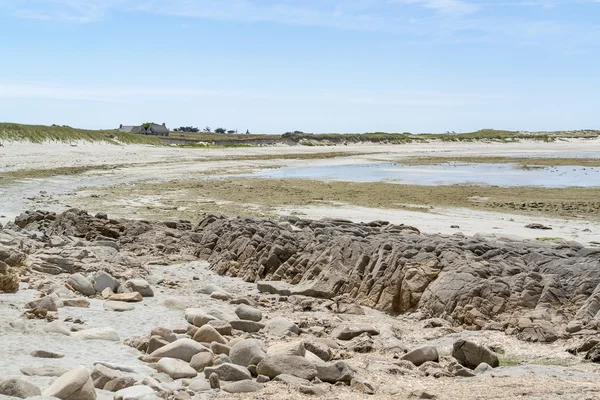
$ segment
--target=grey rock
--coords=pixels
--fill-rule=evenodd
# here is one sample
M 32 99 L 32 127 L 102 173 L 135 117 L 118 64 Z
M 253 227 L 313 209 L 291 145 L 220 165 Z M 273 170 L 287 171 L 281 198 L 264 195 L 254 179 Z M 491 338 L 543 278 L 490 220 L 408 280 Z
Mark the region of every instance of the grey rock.
M 202 352 L 194 355 L 189 363 L 190 367 L 194 368 L 196 371 L 201 372 L 207 367 L 213 365 L 213 357 L 212 353 L 208 352 Z
M 274 336 L 281 337 L 289 334 L 293 334 L 298 335 L 300 331 L 299 327 L 292 321 L 286 318 L 280 317 L 275 317 L 268 321 L 266 325 L 266 329 L 267 333 Z
M 178 340 L 158 349 L 149 355 L 153 357 L 161 357 L 174 358 L 189 362 L 190 362 L 193 356 L 201 352 L 209 352 L 211 351 L 192 339 L 178 339 Z
M 144 297 L 153 297 L 154 293 L 150 285 L 146 280 L 142 279 L 130 279 L 125 282 L 125 287 L 132 292 L 137 292 Z
M 63 358 L 65 355 L 62 353 L 53 352 L 49 351 L 41 350 L 36 350 L 31 353 L 32 358 L 33 357 L 40 358 L 54 358 L 52 359 L 59 358 Z
M 144 385 L 137 385 L 117 391 L 114 395 L 114 400 L 153 400 L 157 398 L 156 394 L 152 388 L 148 386 Z
M 72 275 L 67 279 L 67 283 L 77 291 L 86 296 L 93 296 L 96 292 L 91 282 L 80 273 L 77 273 Z
M 439 357 L 437 349 L 433 346 L 422 346 L 411 351 L 405 354 L 401 359 L 412 362 L 415 366 L 419 366 L 428 361 L 439 362 Z
M 18 379 L 9 379 L 0 383 L 0 394 L 7 396 L 21 398 L 26 398 L 41 395 L 41 390 L 36 386 L 26 381 Z
M 247 305 L 241 304 L 236 308 L 235 312 L 238 317 L 242 320 L 246 320 L 258 322 L 262 319 L 262 312 L 256 308 Z
M 257 322 L 245 320 L 231 320 L 229 322 L 232 328 L 238 330 L 249 333 L 253 333 L 258 332 L 264 328 L 266 328 L 264 324 Z
M 260 383 L 249 380 L 234 382 L 226 384 L 221 387 L 222 390 L 228 393 L 234 394 L 239 393 L 250 393 L 258 391 L 263 389 L 264 385 Z
M 356 337 L 366 333 L 373 336 L 379 335 L 379 330 L 372 325 L 364 324 L 354 324 L 352 325 L 341 325 L 335 328 L 332 332 L 332 337 L 337 339 L 346 341 L 351 340 Z
M 204 373 L 206 378 L 210 378 L 211 374 L 216 373 L 220 380 L 225 381 L 236 381 L 247 380 L 252 379 L 251 373 L 244 367 L 239 365 L 227 363 L 224 363 L 219 365 L 204 368 Z
M 354 373 L 347 363 L 343 361 L 335 361 L 337 362 L 325 363 L 316 363 L 315 365 L 317 372 L 317 378 L 324 382 L 333 383 L 341 382 L 350 383 L 354 376 Z
M 250 365 L 256 365 L 266 357 L 266 351 L 264 343 L 262 341 L 255 339 L 246 339 L 234 344 L 231 348 L 229 354 L 231 361 L 235 364 L 247 367 Z
M 188 363 L 178 359 L 165 357 L 160 359 L 156 365 L 157 371 L 165 373 L 173 379 L 192 378 L 197 377 L 197 371 L 188 364 Z
M 317 371 L 314 365 L 303 357 L 297 356 L 290 356 L 279 354 L 274 354 L 276 355 L 265 357 L 257 366 L 257 374 L 268 376 L 270 378 L 274 378 L 279 375 L 284 374 L 292 375 L 304 379 L 311 380 L 317 375 Z
M 116 293 L 120 284 L 118 280 L 113 277 L 108 273 L 104 271 L 99 271 L 93 275 L 92 281 L 93 285 L 95 291 L 99 293 L 108 288 L 113 292 Z
M 458 360 L 461 365 L 473 369 L 483 362 L 484 362 L 495 368 L 499 366 L 499 360 L 496 354 L 488 348 L 466 340 L 459 340 L 453 344 L 452 356 Z
M 71 370 L 57 379 L 52 385 L 42 392 L 42 396 L 47 396 L 56 397 L 62 400 L 96 400 L 96 393 L 93 382 L 88 371 L 85 367 L 81 366 Z

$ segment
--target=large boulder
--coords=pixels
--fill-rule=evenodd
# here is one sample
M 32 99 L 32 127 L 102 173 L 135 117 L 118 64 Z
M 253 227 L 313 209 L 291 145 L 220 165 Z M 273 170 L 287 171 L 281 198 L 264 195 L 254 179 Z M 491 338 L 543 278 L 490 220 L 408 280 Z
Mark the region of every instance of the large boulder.
M 9 379 L 0 383 L 0 394 L 5 396 L 21 398 L 26 398 L 41 395 L 41 390 L 36 386 L 26 381 L 18 379 Z
M 96 400 L 96 393 L 94 385 L 88 370 L 83 366 L 79 366 L 58 378 L 52 385 L 42 392 L 42 396 L 55 397 L 64 400 Z
M 264 343 L 262 341 L 255 339 L 247 339 L 235 343 L 231 348 L 229 354 L 231 361 L 235 364 L 247 367 L 250 365 L 256 365 L 266 357 L 266 351 Z
M 267 376 L 270 378 L 274 378 L 279 375 L 284 374 L 295 376 L 302 379 L 311 380 L 317 376 L 317 370 L 314 364 L 307 360 L 306 358 L 298 356 L 290 356 L 283 354 L 274 354 L 276 355 L 265 357 L 257 366 L 257 374 Z
M 162 358 L 162 357 L 173 358 L 189 362 L 195 354 L 202 352 L 207 352 L 211 351 L 192 339 L 183 338 L 185 339 L 179 339 L 156 350 L 150 354 L 151 357 Z
M 479 345 L 473 342 L 461 339 L 453 344 L 452 356 L 462 365 L 468 368 L 475 369 L 480 363 L 486 363 L 495 368 L 499 366 L 499 360 L 496 354 L 485 346 Z

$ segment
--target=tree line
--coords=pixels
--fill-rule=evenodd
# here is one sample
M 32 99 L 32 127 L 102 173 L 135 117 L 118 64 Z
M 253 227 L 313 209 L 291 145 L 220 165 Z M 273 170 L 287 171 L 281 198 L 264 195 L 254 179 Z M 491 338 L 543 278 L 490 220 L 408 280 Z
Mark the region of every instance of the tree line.
M 229 130 L 222 127 L 215 128 L 214 131 L 207 125 L 202 131 L 205 133 L 228 134 L 239 134 L 237 129 L 233 130 L 229 129 Z M 182 126 L 173 130 L 177 132 L 196 133 L 200 132 L 200 129 L 198 127 L 188 126 Z M 250 134 L 250 130 L 246 130 L 245 134 Z

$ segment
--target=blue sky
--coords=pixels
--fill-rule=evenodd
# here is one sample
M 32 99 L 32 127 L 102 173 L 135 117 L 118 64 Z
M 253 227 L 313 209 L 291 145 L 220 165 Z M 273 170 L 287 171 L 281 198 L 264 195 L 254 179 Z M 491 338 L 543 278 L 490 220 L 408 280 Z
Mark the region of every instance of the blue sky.
M 87 128 L 108 128 L 147 121 L 166 122 L 168 126 L 195 125 L 273 133 L 297 130 L 309 132 L 424 132 L 467 131 L 483 128 L 541 130 L 600 128 L 600 0 L 202 0 L 0 0 L 0 121 L 68 125 Z

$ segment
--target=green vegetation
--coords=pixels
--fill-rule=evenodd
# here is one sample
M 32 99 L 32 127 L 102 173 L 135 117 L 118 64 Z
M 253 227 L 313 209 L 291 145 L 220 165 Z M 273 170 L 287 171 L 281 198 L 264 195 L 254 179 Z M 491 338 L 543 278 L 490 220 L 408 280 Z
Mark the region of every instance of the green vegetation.
M 437 207 L 461 207 L 479 210 L 557 217 L 582 218 L 597 221 L 600 217 L 600 189 L 570 188 L 561 189 L 508 187 L 482 187 L 467 185 L 426 186 L 383 183 L 328 182 L 298 179 L 280 179 L 229 178 L 225 179 L 189 180 L 114 186 L 103 189 L 91 189 L 91 192 L 106 194 L 97 198 L 86 198 L 83 208 L 104 209 L 123 200 L 131 200 L 150 197 L 174 210 L 185 209 L 185 213 L 180 215 L 174 211 L 170 218 L 192 219 L 202 212 L 208 212 L 235 215 L 240 212 L 246 215 L 276 215 L 279 207 L 321 205 L 333 207 L 348 204 L 366 207 L 436 212 Z M 151 218 L 152 211 L 148 211 L 143 218 Z M 162 196 L 157 198 L 157 192 Z M 530 202 L 533 197 L 536 201 Z
M 544 242 L 547 241 L 554 241 L 563 240 L 562 238 L 558 237 L 538 237 L 540 238 L 536 238 L 536 240 Z
M 92 142 L 98 141 L 116 144 L 122 143 L 129 144 L 143 144 L 160 145 L 162 142 L 157 137 L 125 133 L 114 130 L 87 130 L 79 129 L 63 126 L 54 126 L 26 125 L 10 123 L 0 123 L 0 140 L 19 141 L 29 141 L 35 143 L 41 143 L 47 141 L 58 141 L 63 142 L 78 141 L 82 140 Z
M 558 139 L 575 138 L 592 138 L 600 136 L 600 131 L 596 130 L 563 131 L 551 132 L 525 132 L 487 129 L 483 129 L 473 132 L 466 133 L 424 134 L 412 134 L 408 132 L 400 133 L 390 133 L 380 132 L 357 134 L 313 134 L 296 131 L 283 134 L 281 138 L 307 145 L 313 145 L 317 142 L 326 142 L 334 144 L 367 142 L 393 144 L 401 144 L 415 142 L 425 142 L 433 140 L 440 140 L 446 142 L 463 142 L 482 141 L 513 142 L 521 140 L 537 140 L 547 142 L 551 142 Z

